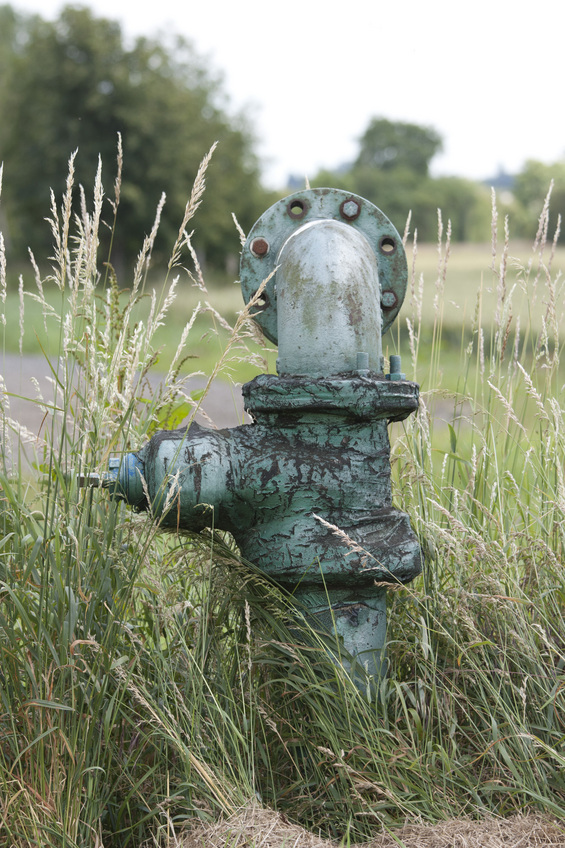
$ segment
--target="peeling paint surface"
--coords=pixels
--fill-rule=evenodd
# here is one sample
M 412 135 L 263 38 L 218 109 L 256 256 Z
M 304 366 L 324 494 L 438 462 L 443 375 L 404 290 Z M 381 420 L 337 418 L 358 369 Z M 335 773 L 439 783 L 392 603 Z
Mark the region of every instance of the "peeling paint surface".
M 197 531 L 209 526 L 231 532 L 244 558 L 254 563 L 310 609 L 313 620 L 337 630 L 350 653 L 371 652 L 383 644 L 386 625 L 386 592 L 374 582 L 407 583 L 420 573 L 423 556 L 407 515 L 392 507 L 388 420 L 408 416 L 418 405 L 418 386 L 407 381 L 392 383 L 380 377 L 318 381 L 263 375 L 244 387 L 245 404 L 255 423 L 216 432 L 194 424 L 189 428 L 158 434 L 135 457 L 136 468 L 142 467 L 153 510 L 165 526 Z M 130 490 L 128 500 L 137 501 Z M 376 672 L 373 657 L 369 666 Z

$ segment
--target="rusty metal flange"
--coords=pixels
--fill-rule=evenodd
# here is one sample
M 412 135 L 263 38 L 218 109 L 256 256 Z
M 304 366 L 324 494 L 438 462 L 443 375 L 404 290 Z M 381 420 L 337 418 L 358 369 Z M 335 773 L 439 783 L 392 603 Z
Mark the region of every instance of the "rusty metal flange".
M 360 230 L 368 240 L 376 255 L 381 293 L 382 334 L 392 325 L 404 300 L 407 283 L 407 264 L 405 251 L 398 231 L 382 211 L 364 198 L 338 189 L 320 188 L 300 191 L 274 204 L 260 218 L 253 227 L 242 250 L 240 270 L 242 292 L 246 304 L 256 295 L 264 281 L 270 277 L 258 299 L 253 318 L 271 342 L 278 344 L 276 289 L 276 271 L 279 254 L 286 241 L 294 232 L 305 224 L 316 220 L 331 219 L 342 221 Z

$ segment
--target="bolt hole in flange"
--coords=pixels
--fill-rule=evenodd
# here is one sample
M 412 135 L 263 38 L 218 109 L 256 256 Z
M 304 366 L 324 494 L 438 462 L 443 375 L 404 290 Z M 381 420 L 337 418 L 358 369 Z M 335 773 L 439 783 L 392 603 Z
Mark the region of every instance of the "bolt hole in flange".
M 307 202 L 301 199 L 293 199 L 287 206 L 287 210 L 289 217 L 295 220 L 299 220 L 305 217 L 307 213 L 309 207 Z
M 379 242 L 379 249 L 382 254 L 386 256 L 390 256 L 396 252 L 397 246 L 396 240 L 390 236 L 383 236 Z
M 395 320 L 405 295 L 408 272 L 402 238 L 386 215 L 367 200 L 352 193 L 329 188 L 303 190 L 278 201 L 265 211 L 252 229 L 249 240 L 241 256 L 241 283 L 245 302 L 249 303 L 264 282 L 268 300 L 254 303 L 253 309 L 257 323 L 271 342 L 278 344 L 278 325 L 276 283 L 277 263 L 281 248 L 292 235 L 309 221 L 315 222 L 330 219 L 352 225 L 364 235 L 376 254 L 381 291 L 382 335 L 386 332 Z
M 263 291 L 258 297 L 256 302 L 256 306 L 263 309 L 269 306 L 270 302 L 269 298 L 266 292 Z

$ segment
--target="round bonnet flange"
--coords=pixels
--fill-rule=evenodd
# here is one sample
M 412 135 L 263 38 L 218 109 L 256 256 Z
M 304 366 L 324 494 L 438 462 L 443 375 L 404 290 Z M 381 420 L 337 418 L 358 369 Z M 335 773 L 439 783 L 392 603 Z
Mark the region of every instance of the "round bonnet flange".
M 251 230 L 242 251 L 240 267 L 242 293 L 246 305 L 260 292 L 252 309 L 253 318 L 270 341 L 277 344 L 276 268 L 280 252 L 287 239 L 303 225 L 316 220 L 331 219 L 342 221 L 360 230 L 369 242 L 376 255 L 381 293 L 382 333 L 386 332 L 396 318 L 405 296 L 407 283 L 407 262 L 402 240 L 394 226 L 381 210 L 364 198 L 338 189 L 319 188 L 299 191 L 277 202 L 263 213 Z

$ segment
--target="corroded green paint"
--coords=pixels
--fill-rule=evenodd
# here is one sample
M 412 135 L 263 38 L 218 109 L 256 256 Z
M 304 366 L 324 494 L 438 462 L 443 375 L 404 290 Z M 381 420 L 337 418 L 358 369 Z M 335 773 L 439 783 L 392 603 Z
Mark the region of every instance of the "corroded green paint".
M 281 398 L 278 378 L 263 376 L 244 387 L 247 408 L 256 419 L 254 424 L 216 432 L 195 424 L 189 428 L 157 434 L 135 457 L 136 466 L 141 467 L 154 511 L 165 525 L 198 531 L 209 525 L 232 533 L 243 555 L 289 589 L 297 583 L 320 585 L 322 574 L 325 585 L 342 587 L 371 586 L 375 581 L 408 582 L 420 571 L 420 550 L 405 515 L 392 508 L 387 420 L 391 411 L 382 405 L 360 416 L 363 395 L 376 399 L 390 397 L 390 384 L 383 379 L 358 379 L 350 382 L 359 389 L 359 402 L 341 408 L 336 397 L 342 387 L 326 380 L 325 394 L 319 385 L 308 406 L 304 381 L 286 379 L 286 392 Z M 396 385 L 404 390 L 396 395 L 404 409 L 394 408 L 395 415 L 404 417 L 417 407 L 417 386 L 404 382 Z M 144 509 L 148 506 L 139 474 L 138 490 L 128 489 L 128 499 Z M 315 515 L 344 532 L 361 550 L 353 550 Z M 275 387 L 271 404 L 266 406 L 270 385 Z M 253 403 L 255 387 L 260 400 L 256 408 Z
M 392 506 L 388 422 L 405 418 L 418 408 L 418 385 L 404 380 L 399 361 L 385 378 L 382 367 L 381 334 L 405 294 L 406 268 L 402 244 L 387 218 L 364 200 L 331 189 L 299 193 L 271 208 L 254 228 L 242 253 L 242 278 L 247 301 L 260 273 L 250 267 L 250 244 L 258 254 L 252 262 L 265 269 L 277 261 L 265 304 L 268 333 L 279 340 L 279 375 L 261 375 L 243 387 L 245 406 L 254 423 L 216 432 L 193 424 L 188 428 L 157 434 L 140 452 L 124 457 L 109 485 L 139 510 L 150 507 L 166 526 L 197 531 L 210 526 L 231 532 L 244 558 L 258 566 L 302 602 L 313 621 L 338 633 L 346 650 L 375 675 L 382 673 L 386 623 L 386 583 L 407 583 L 421 571 L 422 553 L 407 516 Z M 381 252 L 382 240 L 394 242 L 394 252 Z M 391 297 L 383 299 L 383 280 Z
M 304 378 L 285 378 L 263 375 L 243 387 L 245 403 L 256 423 L 217 432 L 197 425 L 157 435 L 137 454 L 124 458 L 117 486 L 137 508 L 148 508 L 145 491 L 149 492 L 152 510 L 166 526 L 198 531 L 211 526 L 231 532 L 243 555 L 295 595 L 321 625 L 335 627 L 348 652 L 358 656 L 372 674 L 380 672 L 382 658 L 371 654 L 383 648 L 386 623 L 384 590 L 374 582 L 407 583 L 421 571 L 421 551 L 406 515 L 392 507 L 389 457 L 388 420 L 404 418 L 418 407 L 418 388 L 413 382 L 389 382 L 381 376 L 311 381 Z M 143 469 L 144 488 L 138 469 Z

